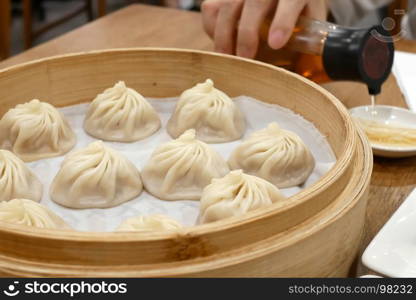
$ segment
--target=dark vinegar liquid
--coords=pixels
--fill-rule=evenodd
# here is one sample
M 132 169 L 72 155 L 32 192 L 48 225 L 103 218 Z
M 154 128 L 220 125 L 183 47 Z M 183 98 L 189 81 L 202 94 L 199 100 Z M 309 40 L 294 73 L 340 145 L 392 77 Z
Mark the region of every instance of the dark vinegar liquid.
M 256 59 L 268 63 L 278 66 L 299 74 L 317 83 L 323 83 L 331 81 L 331 80 L 325 71 L 321 55 L 316 55 L 297 52 L 290 48 L 294 43 L 289 40 L 288 46 L 279 50 L 275 50 L 269 47 L 267 43 L 269 29 L 271 20 L 267 20 L 263 25 L 260 31 L 260 43 L 258 53 Z M 305 29 L 297 26 L 292 33 L 295 35 Z M 319 39 L 316 41 L 312 41 L 318 43 L 321 41 Z M 306 48 L 309 45 L 305 44 Z
M 317 83 L 323 83 L 331 81 L 324 69 L 322 61 L 322 57 L 317 55 L 304 54 L 300 54 L 297 61 L 293 62 L 295 67 L 294 71 L 299 74 Z

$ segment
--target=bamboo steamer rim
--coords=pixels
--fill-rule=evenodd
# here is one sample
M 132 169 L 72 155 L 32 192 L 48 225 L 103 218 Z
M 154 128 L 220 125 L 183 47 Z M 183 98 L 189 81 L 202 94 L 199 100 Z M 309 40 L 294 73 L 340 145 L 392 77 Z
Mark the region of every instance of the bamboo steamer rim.
M 340 101 L 332 94 L 317 84 L 299 75 L 273 65 L 240 57 L 199 50 L 171 48 L 138 47 L 136 48 L 120 48 L 73 53 L 48 57 L 8 67 L 0 71 L 0 76 L 11 71 L 18 71 L 27 67 L 73 57 L 84 57 L 102 54 L 161 52 L 174 54 L 181 53 L 195 54 L 226 58 L 230 60 L 243 62 L 255 65 L 282 73 L 312 87 L 324 96 L 335 106 L 344 122 L 346 129 L 345 140 L 350 141 L 339 156 L 334 166 L 319 180 L 314 184 L 293 196 L 283 203 L 275 203 L 270 206 L 246 213 L 244 216 L 230 218 L 206 224 L 191 226 L 178 234 L 183 235 L 199 236 L 235 228 L 254 222 L 258 219 L 271 216 L 290 209 L 301 203 L 305 198 L 318 195 L 332 181 L 340 177 L 349 166 L 350 159 L 354 156 L 357 142 L 356 128 L 348 111 Z M 177 238 L 178 233 L 162 232 L 139 233 L 131 232 L 91 232 L 69 231 L 22 226 L 0 221 L 0 232 L 24 236 L 68 241 L 109 243 L 141 241 L 169 240 Z
M 240 251 L 232 251 L 233 255 L 227 252 L 217 255 L 213 261 L 210 257 L 203 257 L 191 262 L 181 261 L 165 265 L 159 265 L 142 270 L 127 270 L 122 266 L 112 266 L 111 269 L 107 266 L 102 267 L 94 266 L 94 271 L 90 275 L 94 277 L 119 277 L 119 272 L 123 272 L 121 277 L 133 277 L 137 276 L 148 277 L 158 276 L 162 273 L 164 277 L 187 276 L 209 270 L 227 267 L 257 259 L 286 247 L 290 247 L 303 239 L 306 232 L 298 228 L 293 229 L 294 234 L 286 235 L 276 242 L 276 236 L 273 241 L 268 241 L 262 244 L 251 247 L 249 252 Z M 361 149 L 357 150 L 358 159 L 360 163 L 368 161 L 364 168 L 358 170 L 360 174 L 353 181 L 349 183 L 349 187 L 353 192 L 349 201 L 343 202 L 337 205 L 336 213 L 327 215 L 319 221 L 317 226 L 309 226 L 312 223 L 317 222 L 317 218 L 308 221 L 306 225 L 302 223 L 302 227 L 308 226 L 307 234 L 311 236 L 335 223 L 339 220 L 361 201 L 368 189 L 371 178 L 371 174 L 373 163 L 373 157 L 371 148 L 367 138 L 361 129 L 358 129 L 358 133 Z M 65 274 L 70 277 L 75 276 L 80 276 L 80 271 L 79 266 L 65 265 L 50 265 L 42 263 L 30 262 L 23 263 L 23 261 L 15 262 L 8 259 L 7 262 L 0 262 L 0 266 L 7 269 L 9 273 L 15 276 L 29 276 L 31 277 L 48 274 Z M 39 268 L 44 269 L 47 273 L 39 273 Z

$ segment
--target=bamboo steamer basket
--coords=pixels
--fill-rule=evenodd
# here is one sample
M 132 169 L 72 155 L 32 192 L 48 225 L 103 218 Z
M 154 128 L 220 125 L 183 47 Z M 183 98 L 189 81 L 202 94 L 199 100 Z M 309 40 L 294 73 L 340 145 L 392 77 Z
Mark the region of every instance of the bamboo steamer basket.
M 280 68 L 246 59 L 200 51 L 152 48 L 136 48 L 99 51 L 53 57 L 19 65 L 0 71 L 0 116 L 17 104 L 37 98 L 59 107 L 90 101 L 100 92 L 121 79 L 147 97 L 177 97 L 182 91 L 207 78 L 213 79 L 217 86 L 231 96 L 245 95 L 289 108 L 313 123 L 327 138 L 337 158 L 335 166 L 316 183 L 282 203 L 277 203 L 270 207 L 251 212 L 244 216 L 189 228 L 180 233 L 100 233 L 68 232 L 24 227 L 0 222 L 0 274 L 4 276 L 100 277 L 163 276 L 346 276 L 357 251 L 363 229 L 368 189 L 372 166 L 371 149 L 364 135 L 356 128 L 344 106 L 332 95 L 314 83 Z

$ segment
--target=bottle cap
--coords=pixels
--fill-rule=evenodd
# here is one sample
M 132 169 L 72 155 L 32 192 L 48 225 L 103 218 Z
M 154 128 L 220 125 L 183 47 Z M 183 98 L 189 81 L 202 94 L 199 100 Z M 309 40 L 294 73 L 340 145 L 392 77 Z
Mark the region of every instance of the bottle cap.
M 381 90 L 381 86 L 388 77 L 391 71 L 394 57 L 394 46 L 390 34 L 380 26 L 376 26 L 369 29 L 338 28 L 329 32 L 324 46 L 323 57 L 323 61 L 324 67 L 329 77 L 334 80 L 344 80 L 359 81 L 367 84 L 370 94 L 378 94 Z

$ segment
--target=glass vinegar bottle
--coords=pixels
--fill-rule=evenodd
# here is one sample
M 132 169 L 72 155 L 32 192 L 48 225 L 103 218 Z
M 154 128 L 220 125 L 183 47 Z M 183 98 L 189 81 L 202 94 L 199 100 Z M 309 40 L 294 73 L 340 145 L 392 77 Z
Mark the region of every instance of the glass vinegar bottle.
M 389 34 L 380 26 L 361 29 L 345 27 L 330 23 L 311 19 L 301 16 L 288 43 L 283 49 L 275 50 L 268 47 L 267 40 L 271 21 L 264 22 L 260 32 L 261 42 L 257 56 L 259 60 L 283 67 L 297 73 L 318 83 L 322 83 L 334 80 L 348 80 L 364 82 L 368 87 L 370 94 L 379 94 L 382 84 L 387 78 L 391 71 L 394 54 L 394 47 Z

